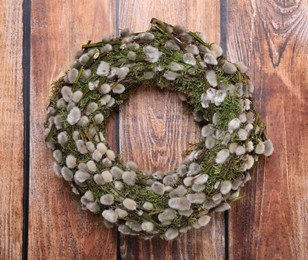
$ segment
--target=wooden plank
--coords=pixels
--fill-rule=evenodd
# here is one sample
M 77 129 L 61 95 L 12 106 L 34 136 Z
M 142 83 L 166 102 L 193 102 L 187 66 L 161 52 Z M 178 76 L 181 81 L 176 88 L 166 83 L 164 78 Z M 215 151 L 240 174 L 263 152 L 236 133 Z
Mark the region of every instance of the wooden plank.
M 199 136 L 199 130 L 191 117 L 184 113 L 182 105 L 176 93 L 162 92 L 154 88 L 138 90 L 132 99 L 122 106 L 120 112 L 120 149 L 124 159 L 136 161 L 141 168 L 153 171 L 160 169 L 165 170 L 174 169 L 182 159 L 181 152 L 188 148 L 189 142 L 196 140 Z M 129 0 L 120 2 L 120 19 L 119 23 L 120 29 L 127 28 L 133 28 L 136 32 L 147 30 L 150 26 L 150 19 L 154 17 L 172 24 L 181 24 L 192 30 L 205 32 L 211 41 L 219 42 L 219 6 L 216 1 L 148 1 L 139 1 Z M 121 254 L 123 259 L 224 259 L 224 220 L 222 214 L 214 214 L 212 223 L 206 228 L 191 232 L 177 241 L 169 242 L 156 239 L 149 241 L 131 237 L 121 236 Z
M 89 213 L 81 210 L 79 202 L 74 200 L 65 183 L 54 176 L 52 168 L 52 156 L 50 150 L 46 148 L 43 139 L 43 123 L 45 119 L 45 112 L 48 102 L 50 83 L 67 69 L 72 61 L 76 51 L 80 49 L 82 44 L 90 40 L 99 41 L 103 34 L 115 33 L 115 8 L 114 1 L 105 1 L 93 0 L 89 1 L 67 2 L 44 1 L 34 0 L 32 4 L 32 27 L 31 42 L 32 46 L 31 59 L 31 170 L 29 232 L 29 259 L 115 259 L 117 247 L 116 240 L 116 231 L 106 229 L 103 225 L 102 218 L 93 216 Z
M 23 140 L 24 136 L 23 131 L 23 95 L 22 54 L 23 31 L 22 12 L 22 1 L 18 0 L 13 2 L 9 1 L 1 1 L 0 6 L 0 25 L 2 29 L 0 40 L 1 52 L 0 57 L 2 65 L 0 72 L 0 120 L 1 124 L 0 129 L 0 170 L 1 174 L 0 189 L 0 259 L 17 259 L 21 257 L 22 249 L 22 234 L 23 208 L 22 204 L 23 188 Z
M 307 1 L 242 1 L 228 0 L 227 41 L 228 54 L 232 61 L 242 60 L 249 65 L 251 77 L 256 89 L 255 98 L 258 109 L 267 125 L 267 134 L 273 141 L 275 148 L 272 158 L 262 160 L 253 177 L 252 181 L 245 189 L 246 198 L 237 204 L 230 213 L 230 259 L 307 259 L 308 253 L 308 222 L 307 218 L 308 208 L 308 183 L 307 172 L 308 150 L 307 146 L 308 140 L 308 107 L 307 103 L 308 93 L 307 61 L 308 57 L 308 24 Z

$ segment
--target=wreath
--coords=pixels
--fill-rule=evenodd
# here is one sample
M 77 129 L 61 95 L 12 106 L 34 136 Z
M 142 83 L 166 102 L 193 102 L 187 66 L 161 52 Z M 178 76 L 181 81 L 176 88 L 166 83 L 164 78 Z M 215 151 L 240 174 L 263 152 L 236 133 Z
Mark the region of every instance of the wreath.
M 265 126 L 252 104 L 252 95 L 254 88 L 247 74 L 247 68 L 242 62 L 232 63 L 226 60 L 221 47 L 216 44 L 210 44 L 202 34 L 189 31 L 180 26 L 173 26 L 153 18 L 150 30 L 139 33 L 133 33 L 127 29 L 122 30 L 119 37 L 106 36 L 99 42 L 85 44 L 77 54 L 75 60 L 65 75 L 53 83 L 51 96 L 45 126 L 45 140 L 53 152 L 55 174 L 70 183 L 73 192 L 79 196 L 83 208 L 102 216 L 107 227 L 117 224 L 120 233 L 141 236 L 148 239 L 157 236 L 170 241 L 192 228 L 198 228 L 208 225 L 211 211 L 222 212 L 230 209 L 230 202 L 240 199 L 240 188 L 251 179 L 250 173 L 259 155 L 271 156 L 273 149 L 272 143 L 264 134 Z M 177 92 L 181 99 L 200 127 L 202 136 L 190 153 L 174 171 L 149 173 L 140 169 L 133 161 L 123 163 L 119 155 L 110 148 L 106 139 L 106 123 L 109 116 L 139 87 L 153 86 Z

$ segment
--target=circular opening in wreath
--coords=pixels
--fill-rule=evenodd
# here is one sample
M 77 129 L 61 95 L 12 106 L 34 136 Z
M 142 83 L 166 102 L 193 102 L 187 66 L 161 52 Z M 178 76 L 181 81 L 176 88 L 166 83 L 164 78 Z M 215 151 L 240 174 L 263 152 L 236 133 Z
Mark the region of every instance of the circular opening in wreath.
M 194 148 L 194 144 L 200 139 L 200 128 L 196 123 L 190 113 L 187 112 L 187 108 L 182 103 L 177 93 L 166 90 L 162 90 L 155 86 L 140 86 L 136 91 L 133 96 L 120 106 L 119 121 L 119 145 L 121 156 L 124 161 L 135 161 L 141 169 L 151 171 L 170 171 L 175 169 L 182 161 L 185 155 Z M 114 136 L 112 127 L 110 124 L 108 131 L 112 133 L 108 136 Z M 115 148 L 115 144 L 111 143 L 112 148 Z

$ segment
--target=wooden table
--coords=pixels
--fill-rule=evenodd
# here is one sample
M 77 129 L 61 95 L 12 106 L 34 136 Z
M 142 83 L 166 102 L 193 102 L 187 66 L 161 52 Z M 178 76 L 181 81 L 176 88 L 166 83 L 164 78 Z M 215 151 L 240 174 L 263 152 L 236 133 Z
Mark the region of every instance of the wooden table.
M 275 259 L 308 259 L 308 67 L 308 27 L 307 0 L 266 0 L 205 0 L 171 0 L 167 1 L 141 0 L 82 0 L 76 1 L 32 0 L 2 0 L 0 4 L 1 42 L 0 100 L 0 259 L 69 259 Z M 275 153 L 270 159 L 262 159 L 245 191 L 246 198 L 234 205 L 230 213 L 213 215 L 214 221 L 206 228 L 190 232 L 178 241 L 168 242 L 157 239 L 147 242 L 134 237 L 121 236 L 115 229 L 109 230 L 102 226 L 102 218 L 93 216 L 81 210 L 79 202 L 74 200 L 66 185 L 54 176 L 52 169 L 52 157 L 43 140 L 43 124 L 50 91 L 50 83 L 66 70 L 80 46 L 89 40 L 98 41 L 105 33 L 118 34 L 121 29 L 130 27 L 137 31 L 146 31 L 153 16 L 170 23 L 184 25 L 192 30 L 205 32 L 210 42 L 220 42 L 231 61 L 241 60 L 249 65 L 251 78 L 255 85 L 255 103 L 268 127 L 267 134 L 275 144 Z M 144 169 L 173 169 L 181 159 L 181 151 L 199 137 L 199 131 L 191 117 L 183 113 L 183 108 L 175 93 L 161 92 L 153 88 L 137 92 L 134 99 L 122 106 L 117 120 L 110 121 L 109 137 L 114 147 L 118 147 L 126 160 L 133 159 Z

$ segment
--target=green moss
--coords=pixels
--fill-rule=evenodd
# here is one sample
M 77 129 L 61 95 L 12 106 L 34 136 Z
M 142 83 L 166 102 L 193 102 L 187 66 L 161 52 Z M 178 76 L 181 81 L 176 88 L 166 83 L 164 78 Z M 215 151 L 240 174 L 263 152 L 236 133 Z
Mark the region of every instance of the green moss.
M 217 126 L 217 129 L 223 130 L 227 130 L 228 124 L 230 121 L 238 116 L 241 110 L 241 106 L 240 99 L 234 92 L 233 94 L 227 95 L 224 102 L 219 106 L 215 108 L 215 111 L 219 113 Z
M 58 80 L 54 81 L 51 85 L 51 89 L 50 102 L 48 106 L 49 107 L 56 107 L 56 104 L 60 95 L 60 91 L 62 86 L 64 86 L 64 77 L 60 77 Z
M 180 228 L 184 226 L 187 226 L 189 221 L 189 218 L 184 216 L 178 215 L 180 216 L 178 216 L 173 220 L 171 225 L 175 228 Z
M 210 198 L 213 193 L 214 189 L 214 186 L 217 181 L 221 180 L 221 175 L 222 165 L 212 165 L 212 167 L 209 167 L 209 165 L 205 165 L 205 163 L 203 163 L 202 165 L 201 163 L 201 168 L 207 172 L 209 177 L 207 182 L 206 185 L 205 192 L 208 198 Z
M 150 202 L 154 204 L 156 208 L 154 209 L 163 209 L 167 207 L 168 207 L 168 200 L 167 196 L 162 195 L 158 195 L 152 191 L 148 190 L 143 187 L 135 185 L 136 186 L 127 186 L 126 188 L 126 192 L 127 196 L 129 193 L 129 197 L 133 199 L 137 202 L 137 204 L 142 206 L 145 202 Z

